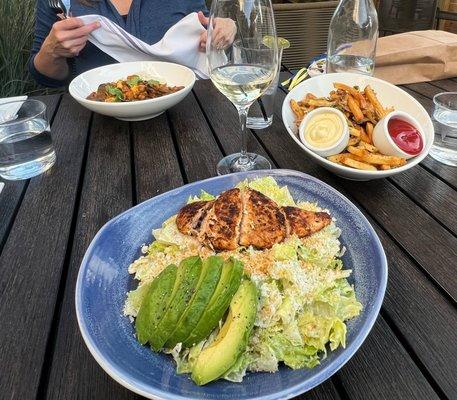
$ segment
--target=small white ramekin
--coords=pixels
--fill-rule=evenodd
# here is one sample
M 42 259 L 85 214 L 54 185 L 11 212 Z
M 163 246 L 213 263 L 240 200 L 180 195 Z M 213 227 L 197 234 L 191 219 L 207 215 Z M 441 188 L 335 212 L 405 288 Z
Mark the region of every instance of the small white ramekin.
M 339 154 L 347 147 L 349 140 L 349 129 L 346 118 L 342 112 L 337 109 L 330 107 L 322 107 L 314 110 L 308 113 L 302 121 L 299 127 L 299 136 L 302 143 L 310 150 L 319 155 L 323 157 L 327 157 L 333 155 Z M 313 146 L 306 140 L 305 135 L 305 129 L 311 118 L 322 113 L 332 113 L 338 116 L 342 123 L 343 128 L 343 132 L 340 138 L 336 143 L 329 147 L 325 148 L 318 148 Z
M 381 154 L 400 157 L 407 159 L 418 156 L 420 153 L 416 155 L 413 155 L 404 151 L 398 147 L 391 137 L 388 128 L 388 123 L 393 117 L 407 122 L 414 126 L 422 137 L 423 144 L 425 149 L 426 141 L 420 125 L 415 118 L 405 112 L 399 111 L 393 111 L 379 121 L 374 128 L 373 133 L 373 143 L 379 150 Z

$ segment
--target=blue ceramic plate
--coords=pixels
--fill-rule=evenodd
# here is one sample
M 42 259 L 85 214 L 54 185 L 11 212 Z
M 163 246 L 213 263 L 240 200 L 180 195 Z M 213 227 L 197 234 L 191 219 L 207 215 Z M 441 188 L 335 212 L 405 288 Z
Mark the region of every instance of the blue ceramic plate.
M 220 400 L 265 399 L 287 399 L 309 390 L 327 379 L 346 363 L 360 346 L 373 326 L 382 303 L 387 281 L 387 262 L 381 243 L 370 224 L 352 203 L 331 187 L 312 177 L 295 171 L 280 170 L 241 173 L 217 177 L 184 186 L 153 198 L 125 212 L 108 222 L 96 235 L 86 253 L 79 272 L 76 289 L 76 307 L 78 322 L 83 337 L 91 353 L 106 372 L 122 385 L 139 394 L 152 399 L 215 399 Z M 140 255 L 140 245 L 151 242 L 151 229 L 160 227 L 163 221 L 177 213 L 190 195 L 199 194 L 201 189 L 213 194 L 217 194 L 234 186 L 241 180 L 267 176 L 273 176 L 279 184 L 288 186 L 295 200 L 317 201 L 321 207 L 328 208 L 342 230 L 341 243 L 348 249 L 343 257 L 345 267 L 354 270 L 350 280 L 355 286 L 357 297 L 364 307 L 362 314 L 348 323 L 347 347 L 333 352 L 316 368 L 295 370 L 283 367 L 276 373 L 249 373 L 241 384 L 224 381 L 218 381 L 202 387 L 195 385 L 186 374 L 177 376 L 171 356 L 154 353 L 147 347 L 140 345 L 134 337 L 134 327 L 122 313 L 126 293 L 137 285 L 127 271 L 128 265 Z

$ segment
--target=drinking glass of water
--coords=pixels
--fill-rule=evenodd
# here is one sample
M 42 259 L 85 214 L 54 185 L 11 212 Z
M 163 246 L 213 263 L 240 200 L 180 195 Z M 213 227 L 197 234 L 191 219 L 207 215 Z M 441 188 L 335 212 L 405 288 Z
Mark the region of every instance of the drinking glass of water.
M 376 9 L 372 0 L 341 0 L 338 5 L 332 18 L 329 29 L 327 53 L 327 64 L 326 69 L 327 73 L 344 72 L 348 72 L 369 75 L 373 75 L 374 71 L 376 45 L 378 36 L 378 21 Z
M 46 117 L 46 105 L 37 100 L 26 100 L 22 101 L 11 102 L 2 104 L 0 110 L 1 117 L 0 122 L 0 177 L 9 180 L 18 180 L 30 178 L 40 174 L 47 170 L 55 163 L 56 157 L 51 138 L 49 123 Z
M 275 78 L 261 97 L 250 107 L 247 119 L 247 127 L 253 129 L 265 129 L 272 125 L 274 112 L 274 103 L 279 84 L 280 72 L 283 49 L 280 45 L 280 38 L 278 38 L 278 70 Z M 286 41 L 282 37 L 281 40 Z
M 445 164 L 452 166 L 457 166 L 457 92 L 446 92 L 435 95 L 433 100 L 434 104 L 434 115 L 433 113 L 435 133 L 434 143 L 430 151 L 430 155 L 437 160 Z

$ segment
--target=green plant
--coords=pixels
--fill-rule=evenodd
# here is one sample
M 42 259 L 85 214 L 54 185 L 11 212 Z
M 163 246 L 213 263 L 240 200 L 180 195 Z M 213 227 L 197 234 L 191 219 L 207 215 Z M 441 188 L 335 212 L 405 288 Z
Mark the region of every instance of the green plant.
M 35 15 L 35 10 L 36 0 L 0 0 L 0 97 L 4 97 L 18 95 L 35 93 L 38 90 L 36 85 L 31 78 L 28 72 L 27 64 L 30 54 L 30 50 L 33 39 Z

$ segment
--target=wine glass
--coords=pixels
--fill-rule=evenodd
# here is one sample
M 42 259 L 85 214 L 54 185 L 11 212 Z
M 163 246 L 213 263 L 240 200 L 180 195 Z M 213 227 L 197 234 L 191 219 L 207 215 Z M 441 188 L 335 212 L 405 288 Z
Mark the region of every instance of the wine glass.
M 267 89 L 276 76 L 278 69 L 278 53 L 275 24 L 271 0 L 214 0 L 211 7 L 206 48 L 206 53 L 211 80 L 220 92 L 226 96 L 234 105 L 238 112 L 241 125 L 241 132 L 242 144 L 240 152 L 226 156 L 217 164 L 217 171 L 219 175 L 235 172 L 272 168 L 269 162 L 266 158 L 256 154 L 247 152 L 247 143 L 246 120 L 249 108 Z M 258 105 L 262 108 L 260 100 Z

